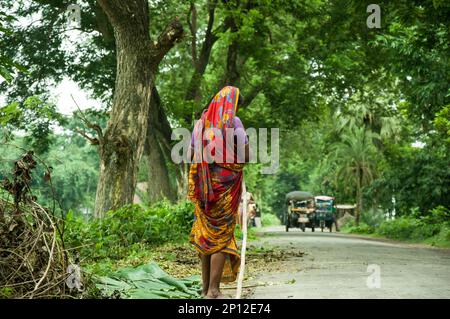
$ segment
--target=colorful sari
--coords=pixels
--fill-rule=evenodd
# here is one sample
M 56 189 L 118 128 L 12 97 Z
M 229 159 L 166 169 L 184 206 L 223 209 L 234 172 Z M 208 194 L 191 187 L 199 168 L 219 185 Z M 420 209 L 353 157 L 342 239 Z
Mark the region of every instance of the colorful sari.
M 240 258 L 234 234 L 241 194 L 241 189 L 243 174 L 243 164 L 235 163 L 209 163 L 203 158 L 195 158 L 204 153 L 194 154 L 194 163 L 190 166 L 189 181 L 189 192 L 188 196 L 195 204 L 195 218 L 190 237 L 190 241 L 200 254 L 210 255 L 219 252 L 227 253 L 221 282 L 235 281 L 239 268 Z M 236 114 L 239 92 L 238 88 L 227 86 L 214 96 L 208 108 L 197 123 L 194 129 L 194 136 L 201 149 L 205 148 L 207 144 L 215 139 L 214 134 L 208 134 L 204 142 L 202 138 L 204 132 L 210 127 L 222 131 L 222 136 L 226 136 L 225 128 L 233 128 L 233 118 Z

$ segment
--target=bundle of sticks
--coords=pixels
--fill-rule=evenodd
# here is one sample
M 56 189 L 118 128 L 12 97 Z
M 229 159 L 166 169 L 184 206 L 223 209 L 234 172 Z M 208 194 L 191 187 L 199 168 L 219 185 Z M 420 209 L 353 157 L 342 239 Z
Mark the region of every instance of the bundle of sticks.
M 33 158 L 33 152 L 29 151 L 14 163 L 13 176 L 12 181 L 5 177 L 1 185 L 3 198 L 0 198 L 0 298 L 61 298 L 66 294 L 67 264 L 67 257 L 63 247 L 63 241 L 58 228 L 58 222 L 51 211 L 38 204 L 30 189 L 31 171 L 37 166 Z

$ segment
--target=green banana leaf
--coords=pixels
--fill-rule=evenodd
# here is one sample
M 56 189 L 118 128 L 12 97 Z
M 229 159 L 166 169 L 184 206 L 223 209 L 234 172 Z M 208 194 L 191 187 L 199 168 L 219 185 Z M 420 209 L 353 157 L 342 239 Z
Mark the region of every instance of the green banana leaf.
M 96 278 L 96 286 L 104 297 L 110 297 L 114 296 L 126 299 L 156 299 L 189 298 L 200 298 L 198 291 L 201 289 L 199 276 L 193 276 L 182 279 L 177 279 L 166 274 L 156 263 L 152 262 L 133 268 L 123 268 L 108 275 Z

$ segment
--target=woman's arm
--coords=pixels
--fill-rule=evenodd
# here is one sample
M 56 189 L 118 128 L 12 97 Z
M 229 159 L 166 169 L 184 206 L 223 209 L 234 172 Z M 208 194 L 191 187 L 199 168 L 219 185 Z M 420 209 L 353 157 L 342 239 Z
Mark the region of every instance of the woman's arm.
M 244 140 L 245 142 L 244 148 L 245 154 L 245 163 L 248 163 L 250 159 L 250 151 L 249 140 L 242 122 L 239 117 L 235 116 L 233 120 L 234 127 L 236 131 L 235 142 Z

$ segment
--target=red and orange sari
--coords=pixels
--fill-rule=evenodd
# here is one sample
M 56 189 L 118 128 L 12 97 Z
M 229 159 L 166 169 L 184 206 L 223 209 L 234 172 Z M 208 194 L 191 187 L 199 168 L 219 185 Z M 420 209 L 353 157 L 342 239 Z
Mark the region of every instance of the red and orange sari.
M 190 241 L 195 247 L 199 253 L 209 255 L 219 252 L 223 252 L 227 254 L 221 282 L 235 281 L 239 268 L 240 258 L 234 234 L 241 194 L 241 189 L 243 174 L 243 164 L 235 163 L 207 163 L 205 159 L 195 159 L 198 154 L 194 154 L 194 162 L 191 166 L 189 176 L 189 192 L 188 196 L 195 204 L 195 218 L 190 237 Z M 213 133 L 202 139 L 204 131 L 209 128 L 220 129 L 224 137 L 226 135 L 225 128 L 233 128 L 233 118 L 236 114 L 239 95 L 239 88 L 228 86 L 215 95 L 208 108 L 197 123 L 194 129 L 194 138 L 199 142 L 202 149 L 215 138 Z

